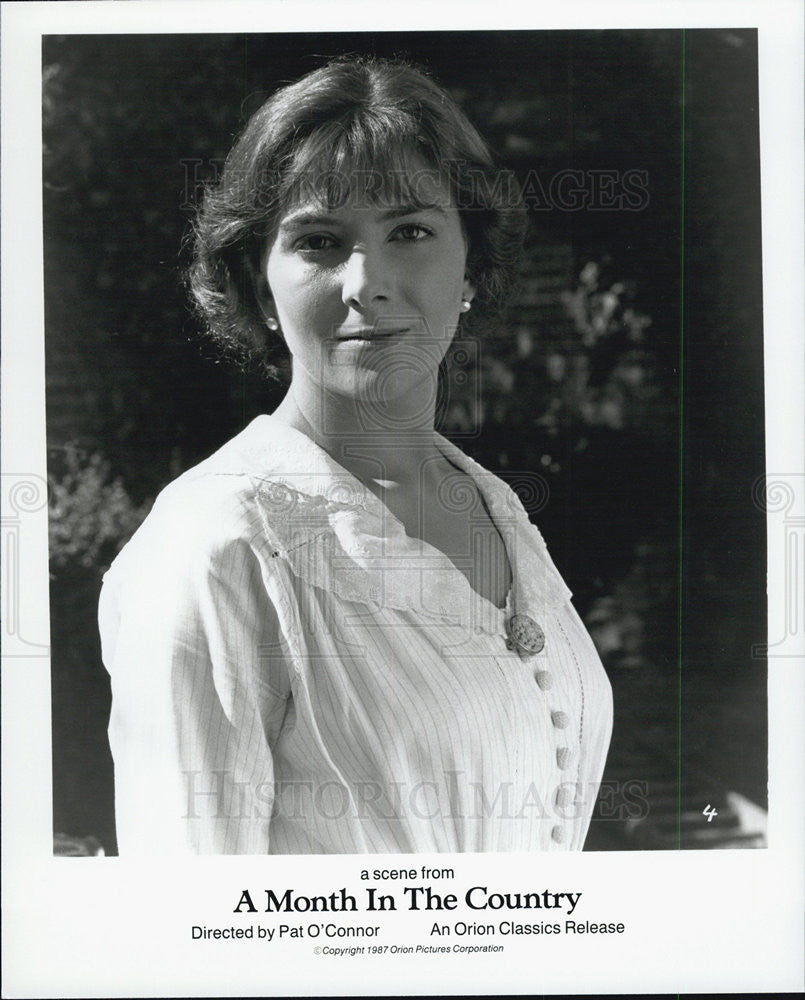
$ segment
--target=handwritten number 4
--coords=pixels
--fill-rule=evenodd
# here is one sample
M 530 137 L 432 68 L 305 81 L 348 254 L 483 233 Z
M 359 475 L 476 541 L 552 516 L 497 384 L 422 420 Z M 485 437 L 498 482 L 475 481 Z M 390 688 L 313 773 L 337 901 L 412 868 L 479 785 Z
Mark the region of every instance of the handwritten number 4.
M 703 815 L 707 817 L 708 824 L 712 819 L 718 815 L 718 812 L 709 804 L 709 803 L 702 812 Z

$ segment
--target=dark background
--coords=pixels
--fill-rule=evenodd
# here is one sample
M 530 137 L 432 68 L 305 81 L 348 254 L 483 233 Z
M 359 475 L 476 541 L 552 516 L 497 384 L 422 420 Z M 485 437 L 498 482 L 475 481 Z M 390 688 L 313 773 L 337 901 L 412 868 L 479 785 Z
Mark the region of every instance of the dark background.
M 45 286 L 49 473 L 51 493 L 51 616 L 55 832 L 94 839 L 115 853 L 111 761 L 105 736 L 110 697 L 94 621 L 101 575 L 166 483 L 280 401 L 283 386 L 227 361 L 199 335 L 180 282 L 189 220 L 203 181 L 212 179 L 246 118 L 277 86 L 344 52 L 404 55 L 425 66 L 454 94 L 504 164 L 529 181 L 530 228 L 520 284 L 501 319 L 473 338 L 446 380 L 442 430 L 486 466 L 517 484 L 518 473 L 542 475 L 542 488 L 522 493 L 593 635 L 614 685 L 615 729 L 602 798 L 587 845 L 592 849 L 759 846 L 764 840 L 742 820 L 731 791 L 766 807 L 766 671 L 751 649 L 765 640 L 765 520 L 752 501 L 752 485 L 764 471 L 756 35 L 751 30 L 592 31 L 48 37 L 43 40 Z M 642 171 L 644 196 L 630 205 L 617 199 L 628 171 Z M 551 184 L 566 170 L 582 171 L 575 196 L 558 197 Z M 711 824 L 701 814 L 708 804 L 720 812 Z

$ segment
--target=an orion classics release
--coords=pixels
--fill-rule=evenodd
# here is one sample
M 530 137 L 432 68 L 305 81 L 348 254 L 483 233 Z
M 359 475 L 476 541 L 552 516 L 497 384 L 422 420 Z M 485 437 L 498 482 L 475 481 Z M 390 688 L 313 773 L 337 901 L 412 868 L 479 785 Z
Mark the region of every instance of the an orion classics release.
M 627 931 L 625 921 L 585 912 L 584 892 L 530 885 L 514 889 L 492 885 L 485 878 L 457 887 L 454 868 L 421 867 L 360 869 L 361 887 L 351 890 L 341 886 L 310 895 L 286 886 L 243 887 L 234 892 L 228 920 L 215 926 L 193 924 L 190 931 L 193 941 L 257 940 L 269 943 L 306 940 L 314 942 L 313 954 L 348 957 L 364 955 L 405 954 L 425 955 L 503 951 L 505 939 L 563 935 L 581 936 L 622 935 Z M 392 915 L 410 911 L 421 915 L 420 927 L 396 923 Z

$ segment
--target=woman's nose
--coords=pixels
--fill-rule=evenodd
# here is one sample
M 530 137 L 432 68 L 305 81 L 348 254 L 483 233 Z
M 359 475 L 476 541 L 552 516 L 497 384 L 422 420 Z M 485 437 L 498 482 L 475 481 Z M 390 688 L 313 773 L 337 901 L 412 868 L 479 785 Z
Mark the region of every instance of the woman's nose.
M 390 298 L 392 275 L 388 266 L 380 254 L 361 249 L 352 252 L 344 267 L 342 289 L 342 298 L 345 305 L 361 310 L 365 310 L 378 303 L 388 302 Z

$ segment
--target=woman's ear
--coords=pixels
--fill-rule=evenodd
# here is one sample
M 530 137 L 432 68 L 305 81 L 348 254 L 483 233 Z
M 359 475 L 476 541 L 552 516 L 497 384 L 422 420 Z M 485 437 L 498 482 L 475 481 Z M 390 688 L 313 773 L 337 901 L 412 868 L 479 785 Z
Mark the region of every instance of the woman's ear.
M 255 269 L 253 265 L 249 263 L 249 272 L 258 305 L 267 325 L 270 330 L 275 331 L 279 330 L 279 322 L 276 315 L 276 311 L 272 294 L 266 277 L 265 260 L 261 259 L 259 268 Z
M 462 296 L 463 301 L 471 303 L 477 293 L 477 288 L 468 275 L 465 275 Z

